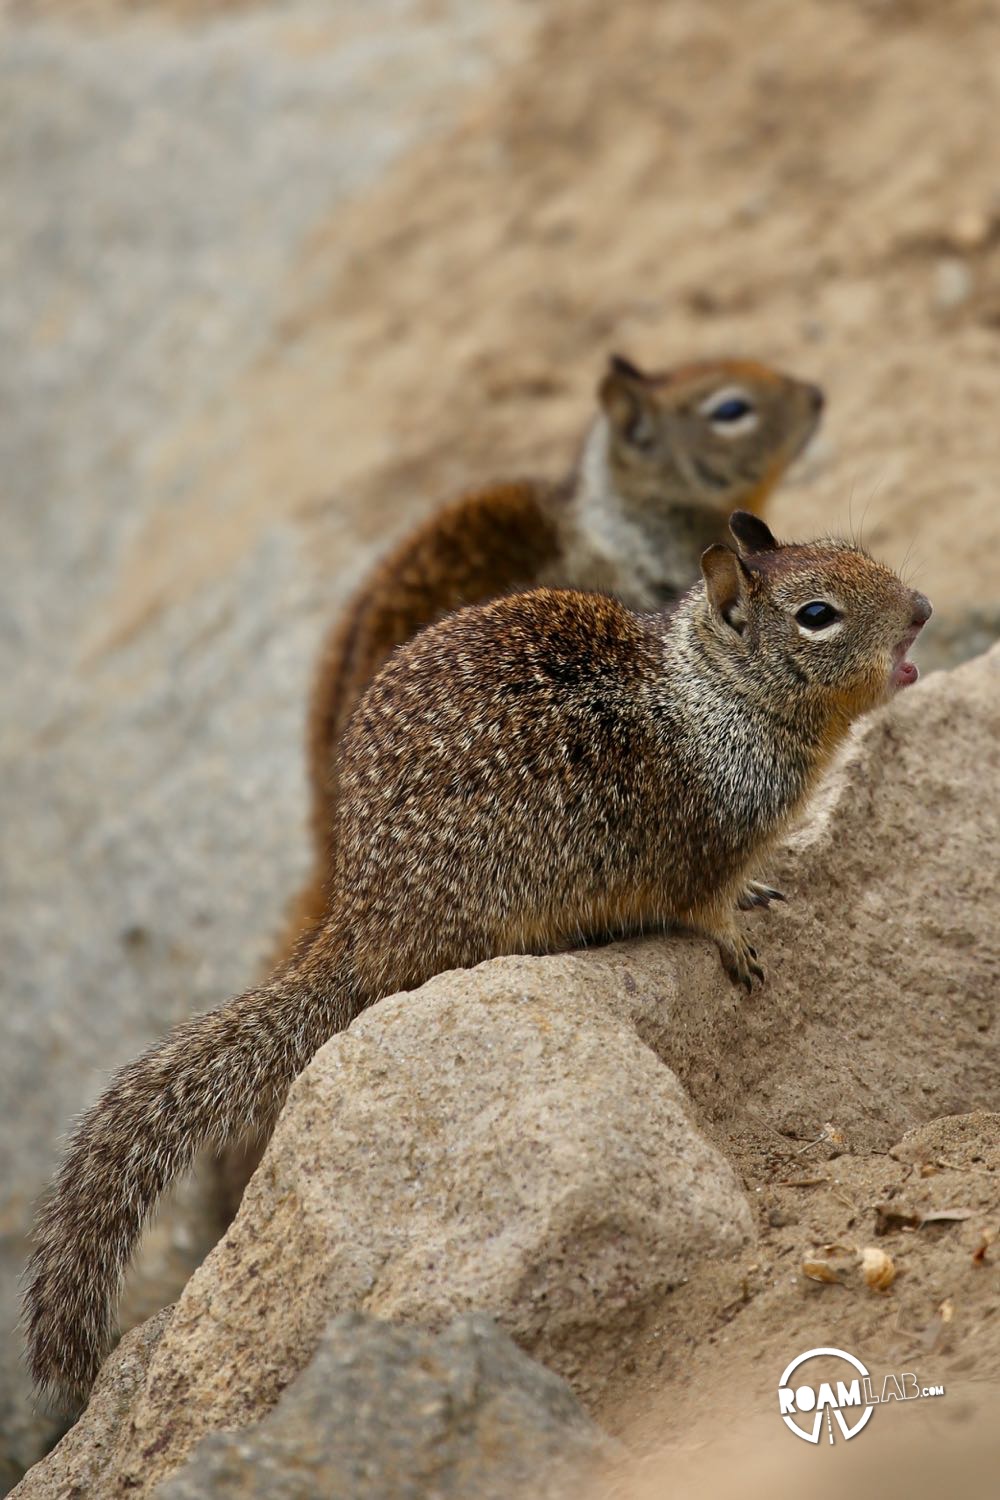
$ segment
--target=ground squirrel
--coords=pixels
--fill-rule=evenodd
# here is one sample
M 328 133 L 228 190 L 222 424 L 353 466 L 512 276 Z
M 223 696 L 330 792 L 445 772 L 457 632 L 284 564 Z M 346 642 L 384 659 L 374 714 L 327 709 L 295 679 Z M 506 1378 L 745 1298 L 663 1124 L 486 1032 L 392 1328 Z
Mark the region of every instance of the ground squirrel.
M 328 918 L 262 986 L 184 1024 L 119 1073 L 76 1130 L 41 1218 L 25 1296 L 30 1358 L 35 1380 L 80 1397 L 87 1392 L 111 1340 L 114 1299 L 141 1227 L 160 1194 L 200 1148 L 270 1129 L 293 1081 L 321 1044 L 381 996 L 416 987 L 436 973 L 504 954 L 554 950 L 598 934 L 680 925 L 714 939 L 728 975 L 749 989 L 763 977 L 755 952 L 737 926 L 736 904 L 766 904 L 776 893 L 754 882 L 761 862 L 857 718 L 918 676 L 906 654 L 931 612 L 928 601 L 863 552 L 840 540 L 780 546 L 761 519 L 740 511 L 730 521 L 738 551 L 712 544 L 702 558 L 703 579 L 672 612 L 636 613 L 609 596 L 543 589 L 465 609 L 421 633 L 393 656 L 366 694 L 343 740 L 335 867 Z
M 437 512 L 393 549 L 359 588 L 322 648 L 309 714 L 308 757 L 316 870 L 296 902 L 277 952 L 285 954 L 298 936 L 322 916 L 332 855 L 338 743 L 359 700 L 394 648 L 455 609 L 539 585 L 610 592 L 634 609 L 653 609 L 675 601 L 698 577 L 698 560 L 705 547 L 725 538 L 727 516 L 736 507 L 760 514 L 767 497 L 815 431 L 825 402 L 820 388 L 752 360 L 722 359 L 684 365 L 662 373 L 646 373 L 629 361 L 614 355 L 598 388 L 599 412 L 585 439 L 577 466 L 563 482 L 503 482 L 469 493 Z
M 437 511 L 394 547 L 358 588 L 323 645 L 310 700 L 307 740 L 313 862 L 307 882 L 291 902 L 267 963 L 269 968 L 289 955 L 302 935 L 322 920 L 329 899 L 338 775 L 338 745 L 356 706 L 390 652 L 428 625 L 459 608 L 539 585 L 608 591 L 636 610 L 673 604 L 696 579 L 703 548 L 725 538 L 727 517 L 736 506 L 761 514 L 770 493 L 815 432 L 825 402 L 821 388 L 751 360 L 719 359 L 681 365 L 661 373 L 647 372 L 620 356 L 611 356 L 597 392 L 599 407 L 572 472 L 559 482 L 523 480 L 476 489 Z M 260 1157 L 261 1143 L 247 1142 L 219 1153 L 217 1185 L 221 1221 L 229 1223 Z

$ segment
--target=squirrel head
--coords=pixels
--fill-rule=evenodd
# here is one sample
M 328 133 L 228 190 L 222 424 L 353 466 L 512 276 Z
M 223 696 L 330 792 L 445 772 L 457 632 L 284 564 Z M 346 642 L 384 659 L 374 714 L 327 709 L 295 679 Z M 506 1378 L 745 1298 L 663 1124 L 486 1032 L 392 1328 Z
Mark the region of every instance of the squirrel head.
M 663 373 L 647 373 L 622 356 L 613 355 L 598 391 L 610 432 L 609 459 L 618 490 L 628 498 L 651 498 L 680 490 L 701 500 L 706 507 L 726 513 L 735 506 L 753 509 L 765 496 L 815 432 L 825 400 L 820 388 L 749 360 L 719 360 L 685 365 Z
M 770 694 L 779 683 L 785 698 L 847 722 L 890 698 L 896 691 L 917 681 L 918 671 L 907 655 L 932 610 L 930 602 L 862 549 L 835 538 L 804 544 L 779 544 L 762 519 L 739 510 L 729 519 L 736 550 L 718 543 L 708 548 L 702 558 L 706 608 L 703 617 L 716 657 L 721 653 L 739 670 L 742 682 L 767 681 Z

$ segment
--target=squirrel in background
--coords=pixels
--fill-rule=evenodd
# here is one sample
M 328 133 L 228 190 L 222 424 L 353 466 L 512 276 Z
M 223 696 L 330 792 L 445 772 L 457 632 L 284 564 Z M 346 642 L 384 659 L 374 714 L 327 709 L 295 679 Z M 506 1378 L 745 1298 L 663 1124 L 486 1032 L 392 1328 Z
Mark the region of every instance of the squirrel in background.
M 599 410 L 585 438 L 577 465 L 562 481 L 501 482 L 473 491 L 437 511 L 395 546 L 355 593 L 323 646 L 310 704 L 307 744 L 315 864 L 309 883 L 294 903 L 277 953 L 287 955 L 300 935 L 322 917 L 333 859 L 332 834 L 338 789 L 338 748 L 356 705 L 392 651 L 423 628 L 457 609 L 522 589 L 549 586 L 610 593 L 633 609 L 648 610 L 674 603 L 698 576 L 699 556 L 708 545 L 725 540 L 728 514 L 737 507 L 762 515 L 769 495 L 817 429 L 825 401 L 821 388 L 751 360 L 716 359 L 649 374 L 621 356 L 612 356 L 598 389 Z
M 932 610 L 927 600 L 863 551 L 839 540 L 780 546 L 761 519 L 739 511 L 730 520 L 736 551 L 716 542 L 702 555 L 702 579 L 674 609 L 639 614 L 609 596 L 543 588 L 465 609 L 426 629 L 395 653 L 367 691 L 343 739 L 328 915 L 267 982 L 184 1024 L 119 1072 L 77 1127 L 40 1217 L 25 1299 L 30 1364 L 35 1381 L 82 1400 L 112 1342 L 114 1304 L 131 1253 L 161 1193 L 201 1148 L 269 1134 L 293 1082 L 319 1047 L 373 1002 L 441 973 L 504 954 L 553 951 L 600 933 L 682 926 L 713 939 L 728 976 L 749 990 L 764 979 L 757 953 L 737 924 L 736 906 L 766 904 L 776 893 L 757 882 L 761 863 L 806 799 L 853 723 L 918 677 L 907 654 Z

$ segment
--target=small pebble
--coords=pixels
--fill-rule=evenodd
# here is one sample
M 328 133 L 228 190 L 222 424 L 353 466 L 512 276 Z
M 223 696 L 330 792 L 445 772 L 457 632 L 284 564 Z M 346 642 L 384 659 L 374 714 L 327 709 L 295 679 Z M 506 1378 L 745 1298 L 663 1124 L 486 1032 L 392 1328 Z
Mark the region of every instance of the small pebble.
M 972 292 L 972 275 L 966 263 L 957 257 L 941 260 L 937 265 L 935 271 L 933 301 L 937 310 L 943 312 L 955 310 L 967 301 Z

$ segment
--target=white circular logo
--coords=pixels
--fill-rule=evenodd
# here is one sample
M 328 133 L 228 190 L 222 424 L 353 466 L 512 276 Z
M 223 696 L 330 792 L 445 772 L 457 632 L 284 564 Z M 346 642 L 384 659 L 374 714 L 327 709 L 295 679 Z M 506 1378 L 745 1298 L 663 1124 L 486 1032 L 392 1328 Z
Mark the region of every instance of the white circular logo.
M 785 1424 L 795 1435 L 810 1443 L 819 1443 L 825 1423 L 830 1443 L 834 1442 L 834 1421 L 845 1439 L 850 1439 L 862 1430 L 873 1413 L 874 1407 L 870 1402 L 869 1371 L 860 1361 L 846 1351 L 824 1347 L 810 1350 L 794 1359 L 786 1368 L 779 1382 L 779 1409 Z M 808 1361 L 824 1359 L 824 1379 L 810 1381 L 808 1370 L 801 1369 Z M 844 1380 L 828 1374 L 830 1360 L 843 1360 L 849 1368 Z

